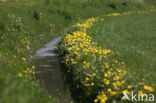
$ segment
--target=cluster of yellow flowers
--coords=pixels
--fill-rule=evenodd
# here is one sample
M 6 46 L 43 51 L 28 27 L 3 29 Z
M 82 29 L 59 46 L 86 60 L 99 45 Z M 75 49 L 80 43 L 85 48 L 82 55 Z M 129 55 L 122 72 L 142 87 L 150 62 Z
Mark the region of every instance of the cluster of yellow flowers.
M 15 42 L 17 42 L 21 45 L 18 45 L 15 47 L 16 53 L 18 56 L 14 55 L 14 58 L 18 59 L 22 61 L 24 61 L 21 63 L 26 63 L 27 59 L 24 57 L 23 57 L 20 59 L 20 54 L 25 54 L 25 56 L 31 53 L 28 52 L 30 52 L 30 48 L 31 44 L 30 41 L 28 37 L 23 37 L 25 38 L 18 38 L 20 39 Z M 32 70 L 36 67 L 34 66 L 30 67 L 32 68 L 26 68 L 23 72 L 19 72 L 18 75 L 20 77 L 25 78 L 25 81 L 27 81 L 31 79 L 29 78 L 31 74 L 35 74 L 34 70 Z
M 113 95 L 120 94 L 117 92 L 119 92 L 121 85 L 122 85 L 126 82 L 123 79 L 127 72 L 125 68 L 126 68 L 126 66 L 124 62 L 120 62 L 114 59 L 112 61 L 112 56 L 116 54 L 112 51 L 108 49 L 103 49 L 100 47 L 98 47 L 96 42 L 93 42 L 93 39 L 88 35 L 87 34 L 87 29 L 89 28 L 97 22 L 99 21 L 103 21 L 103 19 L 93 18 L 86 20 L 85 23 L 78 23 L 75 25 L 72 26 L 80 29 L 71 33 L 66 35 L 63 40 L 62 46 L 59 47 L 62 49 L 64 49 L 63 48 L 68 51 L 68 52 L 65 57 L 65 63 L 69 68 L 75 65 L 80 65 L 80 67 L 76 68 L 75 67 L 76 74 L 80 76 L 79 78 L 81 82 L 81 86 L 84 87 L 91 87 L 96 86 L 104 88 L 113 87 L 112 89 L 115 91 L 111 91 L 108 93 L 107 94 Z M 101 100 L 101 103 L 105 103 L 108 97 L 104 94 L 104 91 L 102 91 L 95 101 Z M 67 71 L 71 71 L 70 69 Z
M 67 33 L 63 39 L 60 46 L 59 46 L 61 51 L 64 51 L 61 53 L 65 53 L 64 58 L 64 62 L 68 68 L 67 72 L 71 72 L 74 73 L 75 78 L 79 80 L 81 84 L 77 84 L 76 87 L 79 88 L 85 88 L 87 95 L 88 96 L 92 94 L 92 92 L 98 91 L 99 93 L 95 99 L 94 100 L 95 103 L 104 103 L 108 100 L 110 100 L 114 97 L 121 98 L 121 93 L 122 95 L 123 91 L 128 94 L 130 94 L 130 90 L 134 89 L 137 86 L 128 85 L 130 84 L 125 81 L 125 78 L 128 74 L 128 68 L 124 61 L 120 61 L 117 59 L 115 59 L 118 54 L 113 51 L 108 49 L 104 49 L 98 46 L 96 42 L 94 42 L 93 38 L 87 34 L 87 29 L 92 27 L 97 22 L 102 22 L 105 20 L 102 18 L 89 18 L 91 19 L 87 19 L 84 23 L 78 23 L 75 25 L 73 25 L 73 28 L 78 28 L 78 30 L 71 33 Z M 156 90 L 149 86 L 144 86 L 144 89 L 153 92 Z M 115 14 L 109 14 L 109 16 L 114 15 L 121 15 L 117 13 L 113 13 Z M 94 91 L 90 90 L 94 87 Z
M 119 16 L 124 15 L 137 14 L 147 14 L 151 13 L 156 12 L 156 10 L 155 9 L 151 9 L 149 10 L 145 11 L 147 10 L 139 11 L 128 11 L 121 13 L 114 13 L 108 14 L 105 16 Z
M 15 42 L 17 42 L 21 45 L 17 45 L 17 47 L 15 47 L 15 49 L 17 53 L 18 54 L 22 53 L 26 53 L 29 52 L 31 44 L 31 43 L 28 37 L 24 37 L 26 38 L 18 38 L 20 39 Z
M 144 89 L 150 91 L 150 92 L 154 92 L 156 90 L 152 88 L 153 87 L 147 86 L 145 84 Z
M 26 81 L 31 80 L 30 75 L 32 75 L 30 74 L 35 75 L 35 69 L 34 71 L 35 67 L 34 64 L 31 68 L 27 68 L 23 71 L 19 73 L 18 72 L 18 76 L 24 78 L 25 80 Z
M 97 102 L 104 103 L 105 103 L 107 99 L 107 97 L 104 92 L 103 90 L 101 93 L 100 91 L 100 95 L 98 95 L 96 99 L 95 98 L 94 103 L 99 103 Z

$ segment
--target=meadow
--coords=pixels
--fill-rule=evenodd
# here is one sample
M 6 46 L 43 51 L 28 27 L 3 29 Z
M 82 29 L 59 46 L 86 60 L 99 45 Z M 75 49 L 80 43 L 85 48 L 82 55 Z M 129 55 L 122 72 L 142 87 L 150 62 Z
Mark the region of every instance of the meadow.
M 155 85 L 155 71 L 154 67 L 155 55 L 154 41 L 155 37 L 155 18 L 155 13 L 143 14 L 134 14 L 122 16 L 112 17 L 114 16 L 104 16 L 112 13 L 120 13 L 128 11 L 134 11 L 151 10 L 155 9 L 156 2 L 152 0 L 141 2 L 142 0 L 133 1 L 127 0 L 59 0 L 0 0 L 0 103 L 57 103 L 47 91 L 40 85 L 38 81 L 35 77 L 35 67 L 33 64 L 31 59 L 36 51 L 38 49 L 51 40 L 56 37 L 61 35 L 66 36 L 64 34 L 73 32 L 80 29 L 78 23 L 77 27 L 71 27 L 79 21 L 81 23 L 90 18 L 95 17 L 95 19 L 89 19 L 89 26 L 91 22 L 92 27 L 89 29 L 85 28 L 87 35 L 81 38 L 87 37 L 89 44 L 92 41 L 96 42 L 93 47 L 93 49 L 98 49 L 95 47 L 101 47 L 100 50 L 102 50 L 104 54 L 109 54 L 109 52 L 113 53 L 113 58 L 121 59 L 125 62 L 126 66 L 131 69 L 125 69 L 123 66 L 125 65 L 120 65 L 121 68 L 124 68 L 122 72 L 128 71 L 128 73 L 134 74 L 130 77 L 127 77 L 131 83 L 131 84 L 135 85 L 143 79 L 143 82 L 147 82 L 148 87 L 151 83 Z M 84 93 L 85 97 L 88 98 L 89 102 L 96 98 L 97 94 L 101 95 L 98 88 L 94 85 L 103 85 L 98 83 L 102 82 L 95 79 L 91 84 L 91 88 L 86 87 Z M 82 72 L 82 80 L 90 81 L 86 77 L 86 72 L 89 73 L 90 72 L 95 74 L 91 75 L 97 75 L 93 71 L 81 71 L 78 69 L 84 63 L 87 68 L 88 66 L 87 62 L 92 62 L 91 58 L 84 55 L 83 60 L 78 60 L 80 65 L 74 66 L 78 63 L 74 62 L 76 64 L 70 67 L 74 68 L 76 74 Z M 77 88 L 81 87 L 80 83 L 76 83 L 80 82 L 80 77 L 76 75 L 75 79 Z M 93 65 L 93 69 L 100 68 L 100 62 L 96 63 L 91 65 Z M 60 53 L 64 58 L 66 54 L 61 52 L 65 49 L 63 47 Z M 69 65 L 66 65 L 68 69 L 72 61 L 67 61 Z M 115 56 L 116 52 L 120 52 L 120 56 Z M 104 22 L 98 22 L 99 18 L 105 18 L 100 20 Z M 67 70 L 67 74 L 74 75 Z M 97 25 L 92 25 L 95 21 Z M 95 93 L 91 94 L 95 89 L 96 91 Z M 108 58 L 108 61 L 113 59 L 112 58 Z M 150 89 L 152 92 L 154 86 Z M 90 84 L 86 82 L 86 86 Z M 108 84 L 107 80 L 104 81 Z M 88 43 L 85 40 L 84 43 Z M 90 38 L 95 38 L 90 40 Z M 83 61 L 87 59 L 86 62 Z M 96 65 L 99 63 L 98 67 Z M 102 78 L 104 76 L 99 76 Z M 104 50 L 101 48 L 105 48 Z M 62 59 L 63 61 L 66 59 Z M 106 101 L 107 99 L 103 100 Z
M 72 26 L 63 38 L 59 46 L 62 59 L 61 59 L 64 66 L 66 75 L 68 79 L 67 81 L 71 81 L 72 87 L 78 90 L 73 92 L 78 92 L 80 96 L 78 97 L 76 94 L 76 98 L 80 101 L 77 103 L 83 103 L 84 101 L 87 103 L 111 103 L 115 102 L 130 103 L 126 100 L 121 101 L 123 94 L 123 92 L 130 96 L 132 91 L 143 97 L 139 101 L 145 102 L 150 101 L 142 95 L 147 94 L 151 94 L 155 95 L 155 74 L 156 72 L 154 68 L 155 64 L 154 65 L 155 59 L 154 54 L 155 50 L 154 46 L 155 44 L 154 39 L 156 38 L 155 35 L 155 10 L 150 10 L 148 11 L 132 11 L 120 13 L 116 13 L 108 14 L 102 17 L 92 18 L 79 22 Z M 138 97 L 134 102 L 137 102 Z M 154 96 L 152 100 L 154 102 Z

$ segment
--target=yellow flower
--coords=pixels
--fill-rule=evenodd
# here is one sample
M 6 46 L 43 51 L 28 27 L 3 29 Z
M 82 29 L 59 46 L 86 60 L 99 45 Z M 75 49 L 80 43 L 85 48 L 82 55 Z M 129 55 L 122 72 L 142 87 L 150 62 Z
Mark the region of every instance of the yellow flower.
M 112 91 L 109 87 L 107 91 L 108 92 L 110 93 Z
M 94 99 L 94 103 L 97 103 L 98 101 L 98 99 Z
M 27 78 L 28 76 L 26 73 L 25 77 Z
M 105 103 L 106 99 L 104 98 L 102 99 L 101 100 L 100 102 L 102 103 Z
M 93 76 L 96 76 L 96 73 L 93 73 Z
M 31 68 L 27 68 L 27 71 L 31 70 L 29 69 Z
M 105 87 L 104 86 L 102 83 L 101 87 Z
M 138 83 L 138 85 L 144 85 L 144 83 Z
M 22 60 L 25 61 L 26 61 L 26 58 L 22 57 Z
M 84 84 L 84 86 L 90 86 L 90 84 Z
M 71 59 L 72 62 L 75 60 Z
M 121 79 L 120 78 L 119 76 L 116 76 L 112 79 L 117 80 Z
M 106 77 L 108 77 L 108 74 L 106 73 L 103 75 Z
M 150 92 L 154 92 L 156 90 L 151 87 L 149 86 L 144 86 L 144 89 L 150 91 Z
M 130 85 L 129 84 L 127 88 L 130 89 L 133 87 Z
M 102 18 L 101 21 L 102 22 L 105 20 Z
M 37 73 L 33 71 L 32 74 L 35 75 Z
M 94 83 L 91 83 L 91 86 L 94 86 Z
M 85 61 L 82 63 L 86 64 L 86 61 Z
M 117 92 L 113 91 L 110 92 L 110 93 L 112 96 L 117 94 Z
M 109 67 L 108 63 L 105 63 L 105 67 L 108 68 L 109 68 Z
M 70 71 L 71 70 L 67 70 L 68 74 Z
M 22 72 L 27 73 L 27 71 L 25 70 Z
M 32 69 L 35 69 L 35 66 L 33 64 Z
M 106 67 L 102 65 L 101 68 L 104 69 Z
M 50 95 L 47 97 L 52 98 L 52 96 Z
M 86 77 L 86 81 L 90 80 L 88 79 L 90 78 Z
M 139 94 L 142 96 L 143 95 L 143 91 L 139 91 Z
M 124 90 L 125 93 L 129 95 L 130 94 L 131 94 L 128 90 Z
M 22 77 L 22 73 L 18 73 L 18 76 L 21 77 Z
M 106 15 L 108 16 L 117 16 L 122 14 L 119 13 L 113 13 L 111 14 Z
M 72 64 L 77 64 L 77 62 L 76 61 L 72 61 Z
M 75 52 L 73 53 L 77 55 L 78 53 L 79 52 Z
M 105 83 L 107 85 L 109 85 L 109 80 L 106 80 Z
M 32 70 L 29 70 L 30 73 L 32 73 Z

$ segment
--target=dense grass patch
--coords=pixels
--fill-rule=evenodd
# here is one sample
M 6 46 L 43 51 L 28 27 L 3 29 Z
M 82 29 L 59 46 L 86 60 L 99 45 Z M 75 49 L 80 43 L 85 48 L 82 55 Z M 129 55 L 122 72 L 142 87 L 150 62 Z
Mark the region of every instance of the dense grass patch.
M 69 79 L 73 78 L 72 80 L 73 88 L 75 87 L 77 89 L 81 96 L 79 96 L 79 103 L 84 101 L 87 103 L 93 102 L 97 103 L 114 102 L 116 101 L 121 102 L 122 95 L 123 91 L 129 95 L 131 91 L 134 91 L 140 95 L 144 94 L 155 93 L 155 85 L 154 78 L 155 70 L 153 69 L 155 60 L 152 56 L 148 56 L 154 54 L 154 47 L 155 43 L 149 38 L 155 38 L 155 30 L 154 32 L 155 24 L 153 23 L 155 20 L 155 13 L 147 14 L 141 14 L 146 12 L 138 12 L 130 15 L 126 13 L 121 14 L 115 13 L 107 15 L 102 18 L 94 18 L 88 19 L 77 24 L 72 26 L 63 38 L 60 44 L 60 54 L 62 58 L 62 62 L 66 67 L 66 74 Z M 153 29 L 151 26 L 147 27 L 143 26 L 153 25 Z M 148 51 L 144 52 L 144 56 L 142 51 Z M 146 25 L 142 25 L 143 22 Z M 140 31 L 142 31 L 140 35 Z M 143 46 L 146 45 L 147 47 Z
M 107 48 L 120 53 L 120 58 L 122 58 L 130 68 L 130 71 L 134 73 L 134 75 L 131 79 L 136 82 L 132 83 L 137 83 L 141 80 L 145 80 L 148 84 L 152 84 L 150 83 L 156 84 L 155 79 L 156 79 L 155 74 L 156 72 L 154 68 L 156 67 L 155 62 L 156 61 L 155 56 L 155 47 L 156 43 L 154 41 L 156 33 L 155 26 L 156 28 L 156 23 L 155 25 L 156 19 L 156 13 L 151 13 L 153 14 L 143 14 L 137 15 L 139 14 L 125 16 L 109 17 L 105 17 L 104 22 L 105 23 L 97 23 L 97 25 L 91 28 L 88 32 L 92 32 L 90 34 L 98 44 L 100 47 Z

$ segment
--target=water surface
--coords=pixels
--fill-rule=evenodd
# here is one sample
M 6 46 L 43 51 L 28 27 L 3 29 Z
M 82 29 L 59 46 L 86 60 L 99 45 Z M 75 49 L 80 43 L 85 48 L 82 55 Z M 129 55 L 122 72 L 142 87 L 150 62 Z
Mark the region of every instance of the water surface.
M 59 55 L 55 52 L 54 52 L 57 48 L 57 44 L 61 38 L 62 37 L 59 37 L 44 45 L 44 47 L 38 50 L 37 51 L 34 57 L 34 59 L 36 66 L 36 75 L 40 82 L 48 91 L 53 97 L 54 98 L 58 100 L 58 103 L 70 103 L 72 100 L 71 95 L 69 90 L 69 86 L 66 84 L 64 82 L 63 74 L 60 69 L 61 69 L 61 65 L 60 67 L 58 59 L 57 56 Z

